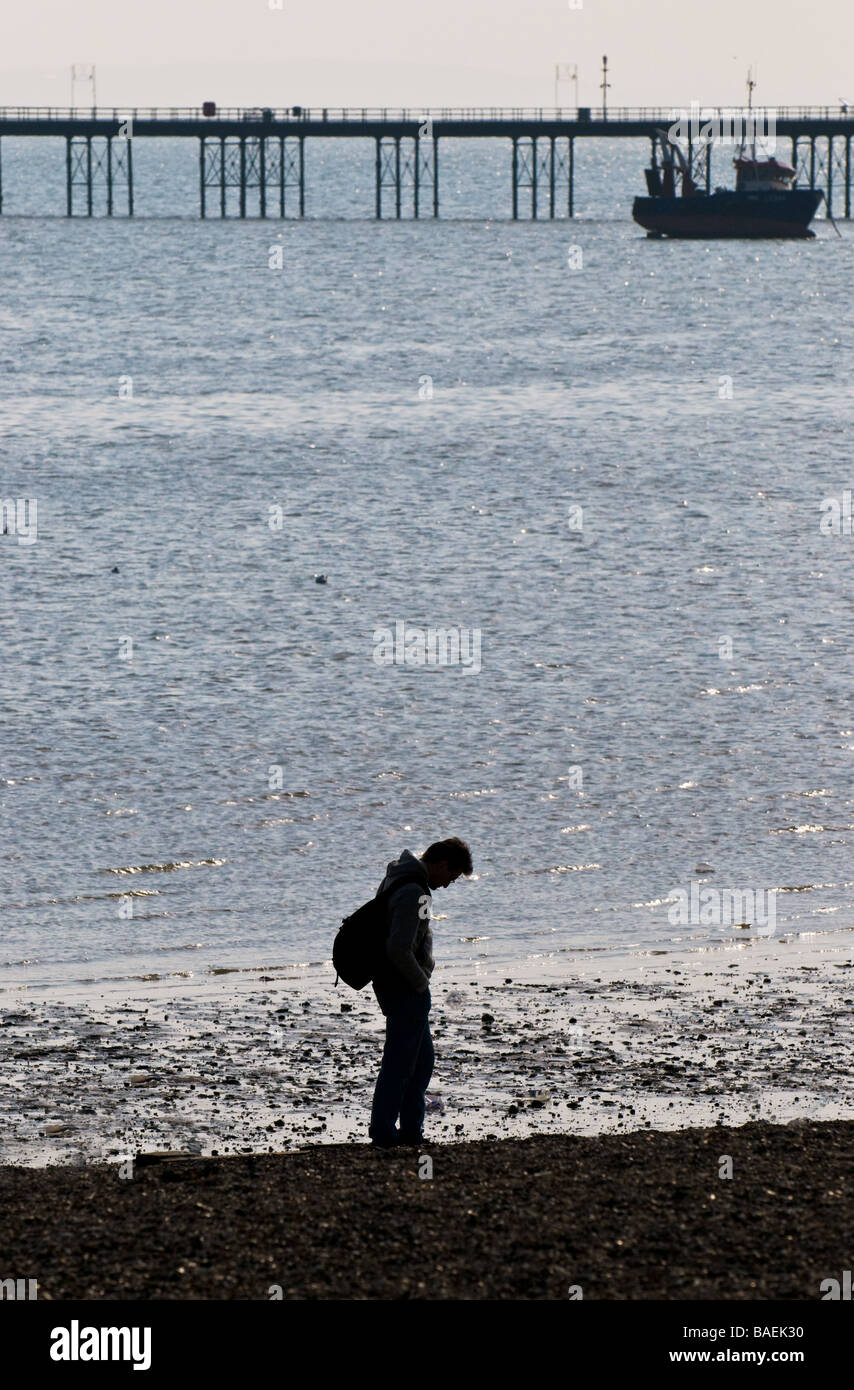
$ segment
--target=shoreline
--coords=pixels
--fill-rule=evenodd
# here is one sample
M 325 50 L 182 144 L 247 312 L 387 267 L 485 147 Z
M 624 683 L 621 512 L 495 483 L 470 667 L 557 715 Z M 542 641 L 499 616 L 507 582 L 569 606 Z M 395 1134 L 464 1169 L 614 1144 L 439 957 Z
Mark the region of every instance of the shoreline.
M 0 1170 L 0 1249 L 22 1251 L 40 1299 L 462 1300 L 821 1300 L 824 1280 L 841 1280 L 851 1261 L 848 1234 L 854 1214 L 853 1123 L 800 1123 L 593 1136 L 557 1136 L 438 1145 L 381 1156 L 365 1145 L 317 1145 L 296 1153 L 212 1159 L 174 1159 L 139 1168 L 125 1181 L 110 1167 Z
M 686 961 L 732 953 L 779 951 L 784 955 L 809 956 L 854 953 L 854 925 L 828 928 L 782 931 L 774 935 L 746 930 L 712 937 L 704 930 L 655 942 L 625 942 L 615 945 L 548 946 L 511 955 L 490 955 L 489 944 L 493 937 L 459 939 L 484 948 L 467 960 L 447 959 L 438 963 L 437 974 L 463 978 L 470 973 L 547 975 L 550 981 L 600 963 L 608 969 L 627 970 L 645 961 L 676 956 Z M 0 976 L 0 1012 L 17 998 L 73 998 L 84 1002 L 108 992 L 122 991 L 144 998 L 151 986 L 195 990 L 220 977 L 257 978 L 268 974 L 278 979 L 308 979 L 323 982 L 334 968 L 330 957 L 320 960 L 219 964 L 208 963 L 192 968 L 175 968 L 113 975 L 44 980 Z M 180 948 L 187 953 L 180 961 L 183 966 L 197 951 L 202 958 L 208 948 L 202 945 Z
M 446 956 L 438 962 L 437 972 L 463 977 L 470 972 L 542 974 L 562 978 L 570 971 L 600 962 L 609 968 L 625 969 L 648 960 L 676 956 L 686 960 L 738 952 L 805 956 L 854 953 L 854 924 L 829 926 L 780 929 L 772 933 L 743 926 L 714 936 L 707 928 L 689 927 L 677 935 L 656 940 L 630 940 L 617 943 L 549 946 L 550 932 L 537 949 L 521 949 L 510 955 L 495 949 L 500 942 L 500 935 L 451 938 L 457 945 L 464 943 L 475 949 L 467 960 Z M 194 988 L 212 979 L 236 976 L 250 978 L 269 973 L 281 978 L 325 978 L 335 971 L 331 958 L 271 961 L 263 957 L 254 963 L 219 961 L 207 945 L 197 943 L 175 948 L 160 948 L 145 959 L 154 968 L 159 954 L 173 955 L 172 968 L 133 970 L 126 974 L 38 979 L 4 973 L 26 965 L 28 970 L 39 969 L 38 963 L 24 962 L 0 970 L 0 1010 L 16 997 L 72 997 L 84 999 L 121 988 L 142 995 L 144 987 L 161 985 Z M 433 914 L 435 923 L 443 924 L 443 914 Z M 440 948 L 449 944 L 440 938 Z
M 433 974 L 431 1023 L 437 1058 L 425 1133 L 434 1142 L 567 1134 L 586 1135 L 769 1121 L 854 1119 L 854 1079 L 847 1068 L 854 990 L 847 950 L 754 941 L 719 950 L 617 962 L 598 959 L 555 969 L 537 958 L 508 973 L 488 963 Z M 113 989 L 53 1000 L 25 994 L 0 1013 L 7 1064 L 0 1082 L 0 1106 L 6 1119 L 0 1153 L 4 1165 L 120 1163 L 138 1150 L 193 1148 L 205 1154 L 281 1152 L 316 1143 L 364 1141 L 384 1026 L 373 992 L 334 988 L 332 974 L 284 972 L 145 983 L 144 990 Z

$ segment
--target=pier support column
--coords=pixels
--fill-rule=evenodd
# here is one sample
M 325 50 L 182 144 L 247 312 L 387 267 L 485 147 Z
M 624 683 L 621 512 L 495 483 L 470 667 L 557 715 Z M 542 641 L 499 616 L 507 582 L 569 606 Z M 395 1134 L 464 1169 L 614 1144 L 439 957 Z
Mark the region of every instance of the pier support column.
M 549 136 L 547 150 L 540 163 L 540 172 L 548 181 L 548 214 L 550 221 L 563 216 L 571 217 L 572 191 L 572 137 L 567 137 L 564 145 L 564 137 Z M 567 210 L 565 214 L 558 208 L 564 182 L 567 186 Z
M 257 174 L 260 198 L 261 216 L 266 216 L 267 201 L 266 190 L 268 186 L 273 187 L 278 180 L 278 191 L 279 217 L 285 219 L 287 210 L 287 190 L 296 186 L 298 195 L 298 216 L 303 217 L 305 208 L 305 187 L 304 138 L 279 136 L 278 141 L 270 140 L 270 149 L 265 148 L 262 140 L 257 159 Z M 252 186 L 249 178 L 247 186 Z
M 420 187 L 430 176 L 429 146 L 422 142 L 416 128 L 412 135 L 400 134 L 384 137 L 376 137 L 377 218 L 382 217 L 384 189 L 393 189 L 395 219 L 400 220 L 409 215 L 409 190 L 412 197 L 412 216 L 417 219 L 420 215 Z M 437 188 L 434 181 L 434 201 L 438 200 Z M 435 174 L 435 141 L 433 151 Z
M 235 164 L 234 156 L 235 150 L 227 144 L 226 137 L 200 137 L 200 214 L 203 219 L 208 216 L 207 189 L 219 190 L 219 211 L 221 219 L 227 217 L 227 187 L 236 185 L 236 177 L 229 177 L 236 171 L 229 167 Z
M 568 193 L 568 217 L 574 218 L 574 137 L 569 136 Z
M 810 137 L 801 134 L 791 137 L 792 145 L 792 164 L 796 172 L 796 186 L 815 188 L 815 149 L 814 142 Z
M 0 141 L 0 215 L 2 215 L 3 207 L 2 171 L 2 141 Z
M 434 218 L 439 218 L 439 185 L 438 136 L 434 135 L 433 140 L 433 214 Z
M 433 215 L 437 216 L 438 204 L 438 189 L 434 176 L 435 172 L 437 140 L 427 135 L 420 134 L 422 128 L 418 128 L 413 138 L 413 151 L 411 169 L 413 192 L 413 217 L 417 220 L 421 218 L 422 212 L 421 190 L 423 185 L 427 189 L 432 178 L 434 183 L 434 204 Z M 431 168 L 431 157 L 433 161 L 433 168 Z
M 86 179 L 87 201 L 87 216 L 91 217 L 93 213 L 92 167 L 92 141 L 91 136 L 86 136 Z
M 249 206 L 249 192 L 258 189 L 258 212 L 261 218 L 267 218 L 267 186 L 275 178 L 276 146 L 268 156 L 265 134 L 212 137 L 200 137 L 200 213 L 203 218 L 207 216 L 207 189 L 219 188 L 219 210 L 221 219 L 228 216 L 227 189 L 237 189 L 238 214 L 241 219 L 255 215 L 255 208 Z M 279 178 L 284 180 L 287 155 L 280 160 Z M 280 199 L 283 206 L 285 196 L 281 190 Z M 279 150 L 284 149 L 281 140 Z
M 397 220 L 401 219 L 401 159 L 400 136 L 395 136 L 395 207 Z
M 836 187 L 841 183 L 845 218 L 850 219 L 850 136 L 842 133 L 827 136 L 827 173 L 826 196 L 828 216 L 833 216 L 833 195 Z
M 513 219 L 518 221 L 518 190 L 531 188 L 531 218 L 537 218 L 537 160 L 536 137 L 514 136 L 512 155 L 512 187 Z
M 537 137 L 533 136 L 531 141 L 532 147 L 531 174 L 532 204 L 531 215 L 533 220 L 536 220 L 538 211 L 537 204 L 538 200 L 537 191 Z
M 382 191 L 384 187 L 392 186 L 394 190 L 394 215 L 398 220 L 402 217 L 402 192 L 403 172 L 401 158 L 401 137 L 396 135 L 388 137 L 376 136 L 376 198 L 377 218 L 382 218 Z M 407 158 L 407 169 L 411 174 L 411 163 Z
M 116 190 L 124 181 L 127 191 L 127 216 L 133 216 L 133 204 L 131 139 L 111 134 L 104 137 L 66 135 L 66 216 L 75 216 L 75 190 L 78 190 L 78 208 L 81 197 L 85 197 L 85 216 L 92 217 L 103 210 L 110 219 L 116 214 Z

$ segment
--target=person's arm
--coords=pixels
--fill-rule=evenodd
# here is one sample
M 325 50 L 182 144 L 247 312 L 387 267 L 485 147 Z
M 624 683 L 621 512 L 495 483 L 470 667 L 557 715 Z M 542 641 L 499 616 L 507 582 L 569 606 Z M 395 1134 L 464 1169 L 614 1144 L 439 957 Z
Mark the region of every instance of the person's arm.
M 423 993 L 429 986 L 429 979 L 416 960 L 414 953 L 414 948 L 421 919 L 420 906 L 424 892 L 416 882 L 404 885 L 390 900 L 391 922 L 386 944 L 386 953 L 389 960 L 416 992 Z

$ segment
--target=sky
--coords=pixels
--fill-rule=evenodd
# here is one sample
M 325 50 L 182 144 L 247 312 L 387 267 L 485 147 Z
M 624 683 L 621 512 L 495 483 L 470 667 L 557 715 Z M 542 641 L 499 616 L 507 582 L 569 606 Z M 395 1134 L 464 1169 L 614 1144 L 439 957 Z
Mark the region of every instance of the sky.
M 748 67 L 756 67 L 756 103 L 772 106 L 854 102 L 854 7 L 849 0 L 687 0 L 470 0 L 194 0 L 43 0 L 29 6 L 6 0 L 0 23 L 0 105 L 69 105 L 71 63 L 95 63 L 99 106 L 196 105 L 208 98 L 222 105 L 395 106 L 554 106 L 556 64 L 578 66 L 578 102 L 599 106 L 602 54 L 609 56 L 609 106 L 742 105 Z M 574 107 L 576 86 L 563 80 L 558 90 L 559 104 Z M 77 103 L 90 105 L 89 88 L 77 87 Z

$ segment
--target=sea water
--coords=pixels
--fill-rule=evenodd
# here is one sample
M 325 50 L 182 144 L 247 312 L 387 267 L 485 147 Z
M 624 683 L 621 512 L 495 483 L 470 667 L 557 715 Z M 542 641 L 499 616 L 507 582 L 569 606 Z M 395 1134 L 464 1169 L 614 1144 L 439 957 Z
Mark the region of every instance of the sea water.
M 698 947 L 750 925 L 671 921 L 673 901 L 693 885 L 776 894 L 776 933 L 830 937 L 854 924 L 851 536 L 841 499 L 851 485 L 852 234 L 818 219 L 813 243 L 649 241 L 631 219 L 631 198 L 643 189 L 644 142 L 578 143 L 575 220 L 509 221 L 509 145 L 442 142 L 440 220 L 373 220 L 373 145 L 309 142 L 306 221 L 198 219 L 197 148 L 193 142 L 135 141 L 136 218 L 65 218 L 62 142 L 5 140 L 1 253 L 0 498 L 10 503 L 0 544 L 3 721 L 0 749 L 0 989 L 326 961 L 339 920 L 374 892 L 390 859 L 453 833 L 470 842 L 477 878 L 434 895 L 438 961 L 572 962 L 581 953 Z

